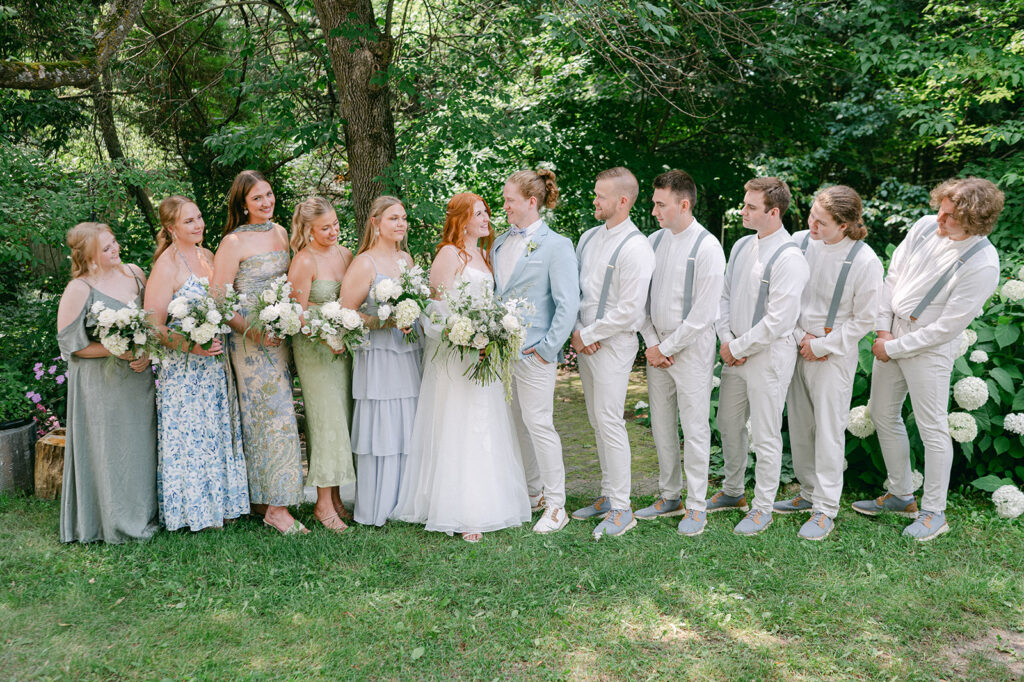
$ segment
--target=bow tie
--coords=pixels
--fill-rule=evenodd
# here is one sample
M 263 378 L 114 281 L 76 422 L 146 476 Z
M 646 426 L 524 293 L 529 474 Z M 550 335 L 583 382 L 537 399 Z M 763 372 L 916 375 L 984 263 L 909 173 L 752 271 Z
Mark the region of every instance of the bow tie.
M 510 236 L 524 236 L 526 233 L 526 228 L 522 228 L 513 226 L 510 230 Z

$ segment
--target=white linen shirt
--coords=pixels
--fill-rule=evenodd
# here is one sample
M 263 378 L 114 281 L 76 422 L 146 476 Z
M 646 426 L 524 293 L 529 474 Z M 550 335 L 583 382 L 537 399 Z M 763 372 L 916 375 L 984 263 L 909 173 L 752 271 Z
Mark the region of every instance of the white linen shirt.
M 516 264 L 521 257 L 529 241 L 543 222 L 543 218 L 538 220 L 526 227 L 524 235 L 509 234 L 503 242 L 495 264 L 497 278 L 503 283 L 508 281 L 512 274 Z
M 734 246 L 731 256 L 733 260 L 725 278 L 718 321 L 716 325 L 719 338 L 722 343 L 729 342 L 730 352 L 737 358 L 749 357 L 767 348 L 775 341 L 791 336 L 799 316 L 801 296 L 809 276 L 806 260 L 798 248 L 787 248 L 773 264 L 770 285 L 763 317 L 756 325 L 752 323 L 764 268 L 778 248 L 793 240 L 787 231 L 780 227 L 777 231 L 763 238 L 755 236 L 737 257 Z
M 641 332 L 647 347 L 658 346 L 661 353 L 669 357 L 685 348 L 706 331 L 713 328 L 717 318 L 723 283 L 725 264 L 724 250 L 713 236 L 705 237 L 701 243 L 694 262 L 695 273 L 690 312 L 683 320 L 683 305 L 688 259 L 696 239 L 707 230 L 695 219 L 677 235 L 667 228 L 650 235 L 649 240 L 652 247 L 658 234 L 663 234 L 655 254 L 655 265 L 647 308 L 648 314 Z
M 885 343 L 886 354 L 895 359 L 910 357 L 922 351 L 951 341 L 960 335 L 981 311 L 984 304 L 998 286 L 1000 271 L 999 258 L 995 248 L 989 245 L 966 261 L 912 325 L 913 331 Z M 931 215 L 922 218 L 908 231 L 908 235 L 894 251 L 885 280 L 876 326 L 877 330 L 891 331 L 894 317 L 909 320 L 913 311 L 938 279 L 953 262 L 982 238 L 974 235 L 958 242 L 933 232 L 922 241 L 919 236 L 937 224 L 937 216 Z
M 857 353 L 860 340 L 872 329 L 877 315 L 882 286 L 883 267 L 877 255 L 865 244 L 857 254 L 851 266 L 831 332 L 826 335 L 824 327 L 838 278 L 844 262 L 856 242 L 845 235 L 838 243 L 828 244 L 821 240 L 810 239 L 805 256 L 809 267 L 809 280 L 802 296 L 800 317 L 794 332 L 794 339 L 798 345 L 807 332 L 815 337 L 810 343 L 811 351 L 819 358 L 828 355 L 844 356 Z M 806 231 L 793 234 L 793 238 L 799 245 Z
M 597 311 L 608 263 L 617 246 L 632 232 L 640 232 L 628 217 L 624 222 L 610 229 L 603 224 L 588 230 L 578 242 L 586 247 L 581 252 L 577 246 L 577 256 L 581 261 L 580 285 L 581 289 L 581 301 L 576 326 L 584 345 L 590 345 L 619 333 L 640 331 L 646 316 L 645 310 L 651 278 L 655 265 L 654 254 L 647 239 L 631 237 L 619 252 L 610 286 L 603 317 L 598 321 Z

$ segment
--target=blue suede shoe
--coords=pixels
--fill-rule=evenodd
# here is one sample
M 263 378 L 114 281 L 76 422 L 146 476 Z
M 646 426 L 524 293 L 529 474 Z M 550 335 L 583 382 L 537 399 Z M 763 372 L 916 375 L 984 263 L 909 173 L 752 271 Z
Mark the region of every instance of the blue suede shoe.
M 696 536 L 701 534 L 704 530 L 706 525 L 707 513 L 706 511 L 687 509 L 677 528 L 677 532 L 682 535 L 689 536 Z
M 579 520 L 585 520 L 597 517 L 602 519 L 606 517 L 611 510 L 610 502 L 607 497 L 601 496 L 596 499 L 592 505 L 577 510 L 572 513 L 572 517 Z
M 790 500 L 778 501 L 773 504 L 773 512 L 783 514 L 789 514 L 808 511 L 812 510 L 814 504 L 798 495 Z
M 822 512 L 814 512 L 806 523 L 805 522 L 797 534 L 799 538 L 808 540 L 817 541 L 825 539 L 832 531 L 834 527 L 834 521 Z
M 853 510 L 868 516 L 876 516 L 884 512 L 890 513 L 908 518 L 917 518 L 919 513 L 916 501 L 913 495 L 902 498 L 887 492 L 881 496 L 875 499 L 856 501 L 852 503 Z
M 680 498 L 668 500 L 662 496 L 652 505 L 639 510 L 635 512 L 635 518 L 642 520 L 648 520 L 660 517 L 669 517 L 683 515 L 686 510 Z
M 743 520 L 734 528 L 734 533 L 739 535 L 750 536 L 756 535 L 764 531 L 772 522 L 772 513 L 754 509 L 747 513 Z
M 723 491 L 719 491 L 706 501 L 706 509 L 707 513 L 711 513 L 724 510 L 739 510 L 746 513 L 749 509 L 744 495 L 736 496 L 730 496 Z
M 909 537 L 922 542 L 931 540 L 949 531 L 949 527 L 947 523 L 943 512 L 931 512 L 926 510 L 922 510 L 916 520 L 910 525 L 905 528 L 902 535 Z
M 593 532 L 593 536 L 595 540 L 600 540 L 602 536 L 621 536 L 637 524 L 631 509 L 625 509 L 623 510 L 611 510 L 603 521 L 597 526 Z

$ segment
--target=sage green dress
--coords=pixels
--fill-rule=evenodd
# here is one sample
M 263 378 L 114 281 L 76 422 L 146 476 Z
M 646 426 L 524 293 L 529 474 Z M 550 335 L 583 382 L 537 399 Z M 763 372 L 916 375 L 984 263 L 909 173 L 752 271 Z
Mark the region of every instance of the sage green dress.
M 297 334 L 293 339 L 293 355 L 299 376 L 306 416 L 305 430 L 309 468 L 306 485 L 320 487 L 345 486 L 355 482 L 355 473 L 349 432 L 352 412 L 351 385 L 351 359 L 348 353 L 335 356 L 324 344 Z M 308 308 L 312 309 L 326 302 L 338 300 L 341 283 L 333 280 L 316 279 L 311 283 Z
M 245 340 L 243 334 L 233 333 L 229 336 L 229 349 L 238 392 L 244 453 L 246 458 L 250 503 L 289 507 L 302 502 L 302 471 L 301 454 L 292 393 L 292 378 L 289 369 L 289 345 L 286 341 L 275 347 L 267 347 Z M 249 320 L 251 316 L 250 304 L 278 277 L 287 272 L 290 257 L 286 251 L 279 250 L 257 254 L 240 262 L 234 283 L 235 290 L 246 295 L 248 303 L 243 303 L 240 313 Z M 259 225 L 241 225 L 236 231 L 266 231 L 272 228 L 271 222 Z
M 57 334 L 59 347 L 69 366 L 65 452 L 60 517 L 60 542 L 85 542 L 102 541 L 113 544 L 149 539 L 158 528 L 156 481 L 157 457 L 155 387 L 152 370 L 134 372 L 126 361 L 115 358 L 82 358 L 73 354 L 96 340 L 85 327 L 86 314 L 97 300 L 115 311 L 125 307 L 125 303 L 90 287 L 90 293 L 79 316 Z M 140 289 L 135 302 L 141 307 L 145 287 L 135 278 Z

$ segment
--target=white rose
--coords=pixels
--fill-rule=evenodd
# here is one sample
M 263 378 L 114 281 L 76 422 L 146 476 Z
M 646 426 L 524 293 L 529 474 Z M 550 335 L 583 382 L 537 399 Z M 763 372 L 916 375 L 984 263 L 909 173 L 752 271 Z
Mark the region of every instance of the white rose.
M 98 324 L 103 327 L 112 327 L 117 321 L 117 316 L 116 312 L 108 308 L 103 308 L 98 315 Z
M 173 317 L 179 319 L 185 317 L 188 313 L 189 306 L 188 303 L 188 299 L 184 297 L 179 297 L 172 300 L 168 307 L 168 313 Z
M 357 311 L 345 308 L 340 311 L 339 316 L 341 324 L 347 329 L 352 330 L 363 326 L 363 321 Z
M 971 352 L 969 358 L 971 362 L 980 363 L 984 363 L 988 361 L 989 357 L 986 351 L 978 349 Z
M 133 342 L 137 345 L 141 345 L 145 344 L 148 338 L 146 334 L 138 331 L 133 334 Z
M 976 410 L 985 404 L 989 397 L 988 387 L 985 381 L 976 377 L 965 377 L 956 382 L 953 388 L 953 397 L 959 407 L 968 411 Z
M 490 341 L 487 335 L 481 333 L 477 333 L 472 340 L 472 346 L 478 350 L 482 350 L 486 348 Z
M 382 304 L 378 306 L 377 314 L 378 318 L 382 321 L 386 321 L 391 315 L 392 311 L 392 307 L 387 304 Z
M 130 323 L 132 318 L 132 313 L 130 305 L 129 307 L 119 309 L 116 313 L 117 324 L 121 326 L 126 326 Z
M 112 354 L 110 355 L 119 356 L 125 354 L 128 350 L 128 342 L 125 338 L 115 335 L 109 335 L 101 338 L 101 344 Z
M 1004 421 L 1004 430 L 1005 430 L 1018 435 L 1024 435 L 1024 413 L 1010 413 L 1005 416 Z
M 188 316 L 181 320 L 181 328 L 183 332 L 187 333 L 192 331 L 196 326 L 196 320 L 192 316 Z
M 265 322 L 272 322 L 276 320 L 280 317 L 280 314 L 276 307 L 272 306 L 268 306 L 263 309 L 260 314 L 260 319 Z
M 1003 285 L 1000 294 L 1005 299 L 1014 302 L 1024 299 L 1024 281 L 1014 279 L 1010 279 Z
M 95 301 L 91 307 L 91 313 L 98 315 L 101 311 L 105 309 L 105 304 L 101 301 Z
M 949 432 L 952 439 L 961 443 L 971 442 L 978 436 L 978 428 L 977 423 L 973 416 L 965 412 L 953 412 L 948 415 L 948 420 Z
M 218 311 L 214 309 L 209 311 L 207 315 L 207 322 L 216 325 L 220 323 L 223 319 L 222 315 Z
M 504 329 L 510 333 L 518 331 L 522 325 L 521 324 L 519 319 L 514 314 L 508 313 L 501 318 L 501 324 Z
M 277 292 L 272 289 L 268 289 L 262 293 L 262 299 L 266 304 L 271 305 L 275 304 L 278 300 Z
M 1004 485 L 994 491 L 992 495 L 992 499 L 998 515 L 1003 518 L 1012 519 L 1016 518 L 1024 512 L 1024 492 L 1012 485 Z

